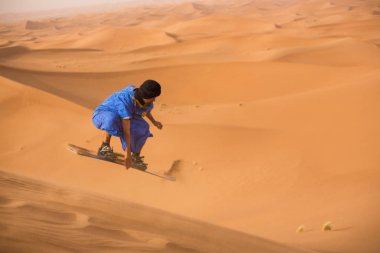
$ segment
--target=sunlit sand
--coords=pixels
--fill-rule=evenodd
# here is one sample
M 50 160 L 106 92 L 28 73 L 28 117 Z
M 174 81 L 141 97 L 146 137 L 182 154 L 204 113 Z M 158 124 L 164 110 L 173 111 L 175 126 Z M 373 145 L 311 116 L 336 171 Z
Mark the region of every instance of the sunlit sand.
M 0 167 L 1 173 L 0 214 L 1 248 L 22 252 L 39 252 L 45 248 L 53 252 L 101 252 L 98 239 L 104 240 L 108 252 L 268 252 L 352 252 L 379 253 L 380 223 L 380 5 L 378 1 L 343 0 L 339 1 L 232 1 L 198 1 L 173 4 L 140 5 L 68 16 L 0 23 Z M 166 181 L 135 170 L 126 170 L 121 166 L 75 155 L 65 148 L 70 143 L 96 150 L 101 143 L 102 135 L 91 123 L 92 110 L 108 96 L 130 84 L 140 85 L 145 79 L 155 79 L 162 84 L 162 94 L 156 101 L 154 114 L 164 125 L 162 132 L 152 127 L 154 138 L 150 138 L 143 151 L 150 168 L 163 173 L 169 170 L 178 179 L 174 182 Z M 117 152 L 122 152 L 119 141 L 114 138 L 111 144 Z M 23 184 L 9 184 L 9 178 Z

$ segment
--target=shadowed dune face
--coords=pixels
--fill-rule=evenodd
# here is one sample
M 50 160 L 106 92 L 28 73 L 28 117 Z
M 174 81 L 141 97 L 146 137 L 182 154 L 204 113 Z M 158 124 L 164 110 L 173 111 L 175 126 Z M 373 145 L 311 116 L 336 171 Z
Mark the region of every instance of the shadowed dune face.
M 90 252 L 174 252 L 251 252 L 252 247 L 261 252 L 307 252 L 281 245 L 241 233 L 193 220 L 134 204 L 91 194 L 71 189 L 64 189 L 34 180 L 2 172 L 0 172 L 0 188 L 1 192 L 0 201 L 0 246 L 4 252 Z M 224 238 L 222 243 L 219 238 Z
M 20 251 L 25 247 L 50 247 L 55 252 L 101 250 L 103 246 L 117 253 L 126 247 L 135 251 L 188 252 L 219 252 L 229 245 L 240 245 L 242 250 L 264 252 L 254 245 L 246 246 L 230 234 L 219 234 L 196 222 L 179 220 L 156 210 L 129 205 L 129 201 L 284 243 L 321 252 L 352 253 L 379 253 L 380 221 L 379 189 L 380 169 L 380 39 L 379 4 L 377 0 L 352 0 L 330 1 L 321 0 L 259 1 L 208 0 L 173 3 L 125 6 L 111 12 L 104 10 L 72 16 L 32 19 L 0 25 L 0 170 L 14 172 L 65 187 L 71 187 L 106 196 L 126 200 L 128 204 L 102 198 L 97 206 L 95 195 L 59 194 L 42 183 L 22 179 L 23 187 L 42 185 L 31 193 L 21 190 L 15 198 L 4 194 L 0 201 L 4 216 L 12 225 L 0 222 L 2 244 L 16 242 L 13 232 L 25 241 L 14 251 Z M 176 183 L 164 182 L 137 171 L 125 170 L 120 166 L 73 155 L 64 148 L 68 142 L 96 151 L 103 137 L 91 122 L 92 110 L 108 96 L 130 84 L 138 85 L 147 79 L 157 79 L 162 85 L 162 95 L 157 99 L 153 113 L 164 125 L 162 132 L 151 126 L 153 136 L 142 150 L 151 169 L 161 173 L 170 172 L 177 177 Z M 137 208 L 135 223 L 129 220 L 129 209 Z M 122 153 L 118 139 L 112 139 L 112 147 Z M 65 240 L 75 240 L 75 246 L 64 249 Z M 182 221 L 186 230 L 181 238 L 178 228 Z M 16 226 L 19 222 L 29 229 L 25 234 Z M 68 233 L 63 239 L 58 236 L 61 229 Z M 58 195 L 63 199 L 58 203 L 54 202 Z M 147 221 L 154 225 L 146 228 Z

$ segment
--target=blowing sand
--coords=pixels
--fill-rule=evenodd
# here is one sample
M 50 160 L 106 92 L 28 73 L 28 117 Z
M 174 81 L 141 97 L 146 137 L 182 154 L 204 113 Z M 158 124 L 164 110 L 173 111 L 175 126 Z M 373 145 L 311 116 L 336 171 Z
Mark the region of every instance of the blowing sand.
M 278 1 L 209 1 L 129 6 L 118 10 L 0 24 L 0 129 L 1 133 L 0 158 L 1 181 L 0 210 L 0 247 L 17 252 L 40 252 L 42 248 L 52 252 L 239 252 L 353 252 L 375 253 L 380 251 L 380 186 L 380 5 L 378 1 L 343 0 L 339 1 L 310 0 Z M 74 155 L 66 150 L 66 144 L 70 143 L 96 150 L 101 143 L 102 135 L 91 123 L 91 115 L 94 108 L 112 93 L 130 84 L 140 85 L 145 79 L 155 79 L 163 85 L 163 92 L 156 102 L 154 114 L 164 125 L 164 130 L 151 129 L 154 134 L 142 151 L 151 169 L 165 173 L 176 160 L 172 173 L 178 178 L 176 182 L 165 181 L 134 170 L 127 171 L 120 166 Z M 113 139 L 112 145 L 117 152 L 122 151 L 118 140 Z

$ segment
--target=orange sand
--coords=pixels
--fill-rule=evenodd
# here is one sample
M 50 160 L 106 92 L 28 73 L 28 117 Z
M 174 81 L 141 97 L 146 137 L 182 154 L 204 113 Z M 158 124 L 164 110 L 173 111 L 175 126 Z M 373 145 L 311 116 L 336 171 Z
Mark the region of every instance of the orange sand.
M 260 237 L 294 247 L 321 252 L 379 252 L 380 224 L 380 85 L 380 3 L 374 0 L 242 1 L 199 1 L 171 4 L 131 6 L 111 12 L 86 13 L 75 16 L 39 20 L 36 29 L 25 29 L 26 21 L 0 25 L 0 170 L 28 177 L 24 184 L 54 184 L 76 196 L 73 188 L 86 192 L 80 198 L 99 194 L 110 197 L 108 205 L 92 203 L 87 215 L 94 215 L 91 210 L 100 209 L 107 213 L 120 212 L 119 201 L 123 201 L 127 211 L 136 203 L 136 219 L 144 234 L 153 232 L 144 225 L 146 209 L 166 221 L 165 226 L 156 226 L 154 233 L 163 234 L 168 241 L 157 239 L 161 246 L 174 242 L 186 248 L 166 247 L 164 252 L 222 252 L 220 248 L 207 248 L 210 241 L 194 239 L 194 225 L 200 234 L 204 230 L 196 224 L 200 221 L 218 226 L 207 232 L 220 231 L 219 241 L 247 247 L 247 252 L 289 252 L 274 242 L 272 250 L 260 251 L 266 242 L 254 239 Z M 153 114 L 165 125 L 162 131 L 152 128 L 155 137 L 149 140 L 143 152 L 152 170 L 166 172 L 174 160 L 180 160 L 175 171 L 177 182 L 168 182 L 134 170 L 126 170 L 119 166 L 74 155 L 65 149 L 67 142 L 97 150 L 103 136 L 91 123 L 92 110 L 110 94 L 130 84 L 140 84 L 146 79 L 155 79 L 163 85 L 163 93 L 158 99 Z M 15 219 L 14 225 L 0 224 L 8 229 L 1 233 L 0 246 L 10 246 L 13 227 L 29 225 L 18 218 L 20 209 L 10 213 L 5 205 L 0 205 L 0 220 Z M 2 198 L 28 199 L 30 192 L 9 196 L 1 193 Z M 66 198 L 59 203 L 66 206 L 78 205 L 77 199 Z M 223 229 L 237 230 L 246 234 L 241 240 L 232 232 Z M 186 235 L 182 245 L 175 233 L 176 229 Z M 332 222 L 332 231 L 321 231 L 326 222 Z M 3 192 L 17 188 L 1 182 Z M 116 151 L 121 151 L 119 140 L 114 139 L 112 144 Z M 48 196 L 55 192 L 49 185 L 44 190 Z M 65 230 L 71 237 L 76 230 Z M 119 226 L 129 226 L 126 219 Z M 183 218 L 170 219 L 173 214 Z M 158 252 L 164 248 L 152 247 Z M 63 247 L 61 239 L 57 247 Z M 91 248 L 79 248 L 85 252 Z

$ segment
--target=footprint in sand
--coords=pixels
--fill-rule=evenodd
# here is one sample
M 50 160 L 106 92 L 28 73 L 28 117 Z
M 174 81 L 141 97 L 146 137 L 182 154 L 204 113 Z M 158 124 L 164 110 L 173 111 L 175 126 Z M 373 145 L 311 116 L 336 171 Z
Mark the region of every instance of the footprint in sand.
M 301 225 L 297 228 L 296 232 L 298 233 L 302 233 L 311 232 L 314 230 L 309 228 L 308 227 L 307 229 L 305 225 Z
M 29 218 L 32 219 L 34 215 L 43 214 L 45 222 L 52 222 L 60 226 L 70 228 L 81 228 L 85 227 L 89 225 L 89 218 L 87 215 L 77 212 L 67 212 L 54 208 L 46 208 L 43 203 L 26 201 L 20 200 L 11 199 L 6 197 L 0 196 L 0 208 L 8 208 L 17 209 L 25 212 L 31 215 Z
M 16 208 L 25 206 L 28 202 L 26 201 L 16 200 L 7 198 L 7 197 L 0 196 L 0 207 L 7 208 Z
M 324 223 L 322 227 L 322 231 L 326 232 L 327 231 L 331 231 L 333 230 L 333 226 L 331 222 L 329 221 L 325 223 L 325 225 Z
M 58 210 L 47 210 L 47 213 L 50 213 L 50 217 L 47 217 L 50 219 L 54 221 L 55 220 L 60 227 L 63 227 L 73 229 L 84 228 L 89 226 L 90 224 L 89 220 L 90 220 L 89 216 L 85 214 L 77 212 L 66 212 Z
M 75 223 L 76 227 L 81 227 L 79 228 L 86 227 L 90 224 L 89 221 L 89 216 L 81 213 L 76 212 L 78 213 L 75 213 Z
M 146 232 L 137 230 L 125 229 L 121 230 L 126 233 L 131 237 L 136 240 L 140 242 L 145 242 L 150 246 L 154 248 L 162 249 L 166 247 L 169 242 L 168 240 L 160 235 Z
M 68 66 L 64 65 L 58 65 L 60 64 L 56 65 L 57 68 L 64 69 Z
M 9 45 L 12 43 L 9 41 L 0 41 L 0 47 L 4 47 Z
M 193 163 L 193 168 L 195 168 L 199 170 L 199 171 L 203 171 L 204 169 L 205 168 L 198 163 L 199 162 L 193 161 L 192 165 Z
M 159 106 L 159 110 L 162 111 L 166 110 L 170 107 L 166 104 L 162 104 Z

